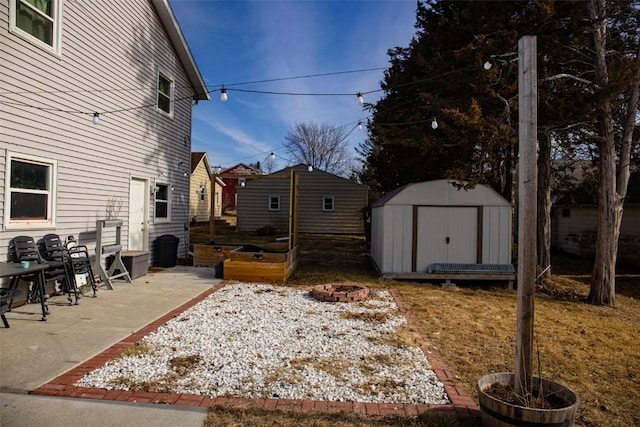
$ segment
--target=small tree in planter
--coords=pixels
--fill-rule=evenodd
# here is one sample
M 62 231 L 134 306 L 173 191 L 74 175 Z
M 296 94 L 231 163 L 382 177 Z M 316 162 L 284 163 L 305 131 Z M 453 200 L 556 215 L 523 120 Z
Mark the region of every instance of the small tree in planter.
M 537 172 L 536 168 L 537 102 L 537 68 L 535 36 L 525 36 L 520 39 L 518 53 L 519 69 L 519 165 L 518 268 L 517 325 L 515 373 L 503 373 L 486 375 L 479 380 L 477 385 L 482 419 L 484 426 L 539 425 L 573 425 L 578 404 L 577 396 L 569 389 L 557 383 L 534 376 L 532 370 L 533 347 L 534 303 L 536 268 L 536 210 Z

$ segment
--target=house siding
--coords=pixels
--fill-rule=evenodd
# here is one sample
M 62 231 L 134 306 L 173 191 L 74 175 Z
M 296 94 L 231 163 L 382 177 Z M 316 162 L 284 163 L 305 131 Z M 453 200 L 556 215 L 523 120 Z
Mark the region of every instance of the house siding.
M 243 231 L 253 231 L 266 226 L 271 227 L 279 233 L 288 233 L 289 224 L 290 178 L 264 178 L 262 179 L 254 179 L 248 180 L 245 187 L 238 187 L 238 201 L 237 224 L 238 230 Z M 280 209 L 277 211 L 270 211 L 268 206 L 269 200 L 269 196 L 280 196 Z
M 569 254 L 584 257 L 595 257 L 595 247 L 596 243 L 598 210 L 597 206 L 556 206 L 554 210 L 554 214 L 552 226 L 554 239 L 552 244 L 556 249 Z M 640 261 L 640 205 L 629 205 L 624 207 L 618 246 L 618 261 L 625 263 L 636 263 Z M 563 209 L 569 209 L 570 216 L 565 217 L 562 213 Z
M 309 172 L 306 166 L 296 166 L 295 170 L 298 178 L 298 231 L 302 233 L 323 234 L 364 234 L 362 210 L 367 204 L 367 188 L 359 184 L 319 170 Z M 242 231 L 251 231 L 267 225 L 282 231 L 288 230 L 289 206 L 289 178 L 268 178 L 249 179 L 244 187 L 238 187 L 238 229 Z M 269 195 L 280 195 L 280 212 L 268 211 Z M 334 198 L 334 211 L 323 211 L 323 200 L 325 196 Z M 290 169 L 285 169 L 281 174 L 288 175 Z
M 191 176 L 190 184 L 191 184 L 189 201 L 190 203 L 190 219 L 199 222 L 207 222 L 210 220 L 211 208 L 211 176 L 206 156 L 202 157 Z M 200 194 L 200 189 L 202 185 L 204 188 L 204 199 L 201 201 Z
M 146 179 L 152 189 L 158 181 L 174 186 L 171 196 L 171 221 L 165 222 L 154 221 L 154 195 L 149 195 L 148 250 L 154 251 L 154 240 L 165 233 L 180 237 L 179 256 L 187 253 L 188 237 L 184 230 L 188 220 L 189 177 L 183 174 L 189 170 L 191 121 L 191 85 L 152 3 L 145 1 L 123 2 L 64 2 L 61 47 L 61 55 L 57 56 L 32 44 L 8 30 L 9 6 L 7 0 L 0 3 L 0 55 L 3 59 L 0 75 L 3 93 L 0 111 L 0 222 L 4 225 L 0 243 L 0 259 L 7 259 L 9 240 L 18 235 L 30 235 L 37 239 L 50 232 L 63 236 L 74 235 L 94 253 L 96 220 L 105 218 L 108 201 L 115 197 L 122 202 L 120 218 L 124 219 L 122 242 L 127 246 L 130 181 L 132 177 Z M 42 228 L 4 229 L 5 179 L 7 153 L 18 155 L 30 155 L 57 161 L 57 192 L 55 201 L 56 227 Z M 174 79 L 174 104 L 172 118 L 150 106 L 156 103 L 156 79 L 159 70 Z M 91 121 L 93 111 L 101 112 L 99 126 L 94 126 Z

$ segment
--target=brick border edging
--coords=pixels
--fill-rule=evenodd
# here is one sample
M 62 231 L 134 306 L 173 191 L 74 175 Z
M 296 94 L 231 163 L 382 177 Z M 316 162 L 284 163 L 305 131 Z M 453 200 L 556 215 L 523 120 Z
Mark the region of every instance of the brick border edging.
M 462 422 L 475 422 L 479 417 L 479 409 L 475 402 L 466 393 L 453 382 L 454 374 L 441 360 L 438 354 L 430 345 L 414 314 L 410 311 L 394 289 L 388 289 L 398 307 L 404 315 L 408 324 L 419 336 L 422 342 L 420 346 L 437 377 L 442 382 L 452 404 L 448 405 L 354 402 L 319 401 L 303 399 L 291 399 L 249 398 L 220 396 L 214 398 L 200 395 L 114 390 L 74 386 L 74 384 L 88 373 L 99 368 L 119 355 L 122 350 L 138 342 L 161 326 L 230 283 L 223 281 L 157 319 L 88 360 L 62 374 L 45 384 L 29 392 L 30 394 L 126 402 L 167 404 L 196 407 L 209 407 L 217 405 L 236 407 L 303 412 L 317 411 L 331 413 L 345 412 L 376 416 L 397 416 L 414 417 L 426 412 L 448 415 Z
M 432 369 L 438 378 L 443 384 L 446 392 L 451 402 L 457 418 L 461 420 L 472 420 L 480 418 L 480 412 L 477 404 L 455 380 L 457 375 L 443 362 L 437 350 L 430 342 L 424 330 L 418 322 L 414 314 L 407 306 L 395 289 L 389 288 L 388 290 L 394 299 L 398 307 L 404 315 L 410 328 L 419 335 L 421 343 L 420 347 L 423 352 L 429 361 Z

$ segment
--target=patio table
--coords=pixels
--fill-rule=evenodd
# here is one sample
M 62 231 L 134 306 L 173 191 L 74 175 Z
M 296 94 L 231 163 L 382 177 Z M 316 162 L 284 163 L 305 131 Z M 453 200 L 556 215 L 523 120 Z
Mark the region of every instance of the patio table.
M 21 263 L 9 262 L 0 262 L 0 278 L 10 278 L 10 290 L 16 290 L 20 278 L 26 276 L 36 275 L 37 279 L 35 283 L 37 294 L 39 298 L 42 312 L 42 321 L 46 321 L 49 313 L 48 308 L 45 302 L 45 280 L 44 271 L 50 266 L 46 263 L 41 263 L 31 262 L 28 267 L 23 267 Z M 13 298 L 12 297 L 8 303 L 9 304 Z M 7 310 L 10 311 L 10 306 Z

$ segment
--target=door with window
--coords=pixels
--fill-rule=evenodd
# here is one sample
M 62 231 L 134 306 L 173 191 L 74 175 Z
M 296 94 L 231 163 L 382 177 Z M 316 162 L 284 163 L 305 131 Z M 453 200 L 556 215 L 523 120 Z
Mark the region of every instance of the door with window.
M 130 184 L 129 213 L 129 233 L 128 246 L 129 250 L 148 250 L 148 232 L 147 228 L 148 220 L 148 207 L 147 203 L 148 185 L 147 181 L 143 179 L 132 178 Z
M 416 222 L 417 227 L 416 238 L 416 272 L 425 272 L 428 265 L 434 263 L 478 263 L 478 207 L 418 207 Z

